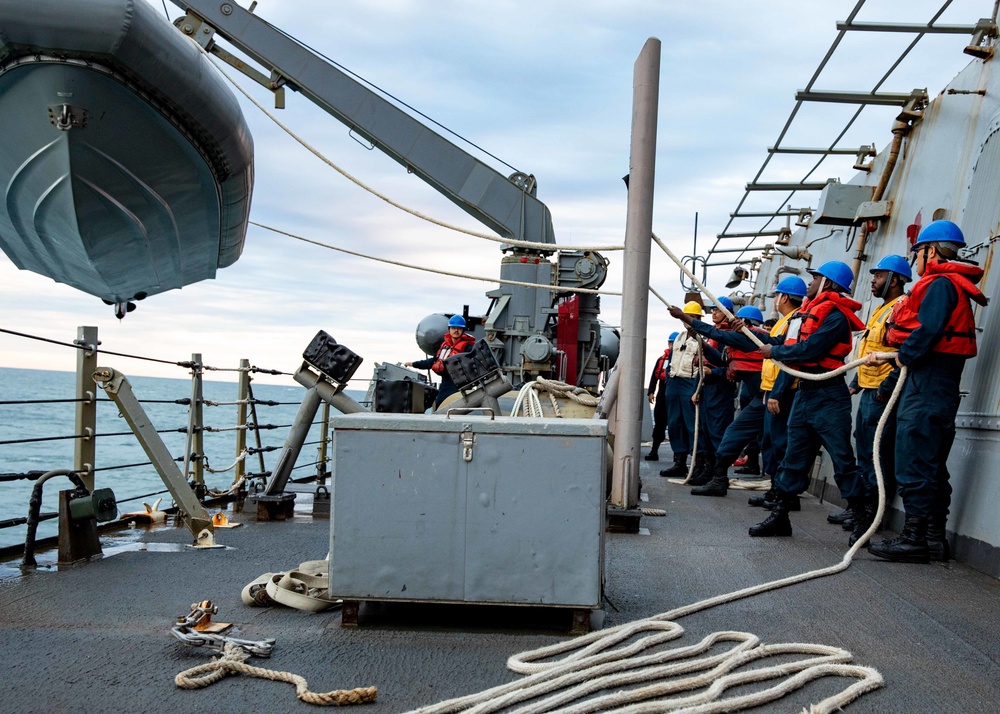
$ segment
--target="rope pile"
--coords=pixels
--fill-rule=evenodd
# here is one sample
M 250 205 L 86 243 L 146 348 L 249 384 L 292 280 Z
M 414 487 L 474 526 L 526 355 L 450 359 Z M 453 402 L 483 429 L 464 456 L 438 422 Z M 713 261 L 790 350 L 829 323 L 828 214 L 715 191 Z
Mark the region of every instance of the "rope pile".
M 545 416 L 541 401 L 539 396 L 539 392 L 545 393 L 548 397 L 554 413 L 557 418 L 561 418 L 562 414 L 557 397 L 561 397 L 580 405 L 590 407 L 596 407 L 599 399 L 583 388 L 575 386 L 562 381 L 546 379 L 540 376 L 533 381 L 529 382 L 522 386 L 511 410 L 511 416 L 524 416 L 532 418 L 540 418 Z
M 320 693 L 310 691 L 306 679 L 293 673 L 266 669 L 245 664 L 250 655 L 235 643 L 227 642 L 222 655 L 208 663 L 202 664 L 177 674 L 175 678 L 175 684 L 182 689 L 198 689 L 207 687 L 230 675 L 240 674 L 275 681 L 286 682 L 295 686 L 297 699 L 307 703 L 325 706 L 339 706 L 372 702 L 377 696 L 377 687 L 366 687 Z

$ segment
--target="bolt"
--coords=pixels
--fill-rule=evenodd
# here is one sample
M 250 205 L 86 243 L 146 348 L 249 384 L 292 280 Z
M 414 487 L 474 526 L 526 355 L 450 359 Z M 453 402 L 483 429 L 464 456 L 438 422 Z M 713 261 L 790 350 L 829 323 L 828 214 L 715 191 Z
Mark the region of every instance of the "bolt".
M 233 14 L 233 9 L 232 5 L 228 3 L 221 4 L 221 10 L 222 14 L 227 15 L 227 16 Z
M 183 25 L 182 30 L 185 34 L 190 34 L 193 32 L 193 28 L 191 24 L 187 24 Z

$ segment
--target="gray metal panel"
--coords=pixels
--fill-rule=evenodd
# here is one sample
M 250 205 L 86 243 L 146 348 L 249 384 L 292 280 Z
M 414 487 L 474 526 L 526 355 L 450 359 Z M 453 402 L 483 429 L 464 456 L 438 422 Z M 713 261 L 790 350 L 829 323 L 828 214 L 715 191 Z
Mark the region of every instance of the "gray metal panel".
M 468 466 L 465 584 L 466 601 L 578 605 L 596 608 L 600 602 L 601 572 L 604 508 L 603 468 L 604 440 L 596 439 L 478 434 L 473 459 Z
M 330 594 L 349 599 L 421 600 L 592 607 L 599 606 L 602 584 L 606 423 L 598 420 L 448 419 L 440 416 L 356 414 L 330 419 L 334 427 Z M 464 460 L 463 430 L 474 433 L 471 460 Z
M 466 486 L 455 470 L 456 437 L 447 433 L 396 434 L 394 439 L 383 431 L 334 432 L 334 474 L 331 491 L 332 502 L 330 591 L 342 597 L 388 599 L 422 599 L 463 600 L 464 581 Z M 430 543 L 434 546 L 415 549 L 417 543 Z
M 477 434 L 515 434 L 540 436 L 544 435 L 605 437 L 607 433 L 607 421 L 596 419 L 567 419 L 561 418 L 527 419 L 519 417 L 497 417 L 493 419 L 476 412 L 468 415 L 453 415 L 427 414 L 423 415 L 380 413 L 361 413 L 332 416 L 330 420 L 331 426 L 337 431 L 354 430 L 459 433 L 471 427 Z

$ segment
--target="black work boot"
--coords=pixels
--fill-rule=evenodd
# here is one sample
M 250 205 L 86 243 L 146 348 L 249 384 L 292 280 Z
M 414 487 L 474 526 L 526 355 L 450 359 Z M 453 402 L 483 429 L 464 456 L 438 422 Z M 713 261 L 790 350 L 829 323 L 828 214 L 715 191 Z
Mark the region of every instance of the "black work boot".
M 712 478 L 715 460 L 706 454 L 701 456 L 698 460 L 691 478 L 688 482 L 690 486 L 703 486 L 709 482 Z
M 687 454 L 674 454 L 673 459 L 673 464 L 670 468 L 659 471 L 659 475 L 663 477 L 682 478 L 687 475 Z
M 852 518 L 853 514 L 849 505 L 847 508 L 837 513 L 829 514 L 827 517 L 827 522 L 831 524 L 841 525 Z
M 849 545 L 852 546 L 866 533 L 874 521 L 878 504 L 877 497 L 865 496 L 852 499 L 848 499 L 855 517 L 853 518 L 854 525 L 849 540 Z
M 644 460 L 649 461 L 658 461 L 658 449 L 661 442 L 653 441 L 650 451 L 644 458 Z
M 759 523 L 749 528 L 749 536 L 754 537 L 792 536 L 792 529 L 788 514 L 788 505 L 791 498 L 798 498 L 778 492 L 774 507 L 766 519 Z
M 702 486 L 692 489 L 690 494 L 698 496 L 710 496 L 723 497 L 727 495 L 729 482 L 728 475 L 728 465 L 724 463 L 718 462 L 714 467 L 710 473 L 710 480 Z
M 793 512 L 801 511 L 801 508 L 799 496 L 786 496 L 786 507 L 788 511 Z M 762 507 L 766 510 L 773 510 L 777 501 L 777 497 L 765 500 L 762 504 Z
M 923 516 L 906 515 L 903 530 L 897 538 L 890 540 L 885 540 L 869 545 L 869 552 L 877 557 L 896 562 L 929 563 L 929 551 L 927 539 L 927 518 Z
M 765 502 L 773 502 L 776 497 L 775 492 L 770 489 L 762 494 L 748 497 L 748 505 L 755 507 L 763 507 Z
M 947 562 L 950 558 L 950 546 L 947 539 L 946 528 L 946 515 L 942 514 L 933 514 L 928 518 L 926 535 L 927 539 L 929 558 L 931 561 L 942 562 Z

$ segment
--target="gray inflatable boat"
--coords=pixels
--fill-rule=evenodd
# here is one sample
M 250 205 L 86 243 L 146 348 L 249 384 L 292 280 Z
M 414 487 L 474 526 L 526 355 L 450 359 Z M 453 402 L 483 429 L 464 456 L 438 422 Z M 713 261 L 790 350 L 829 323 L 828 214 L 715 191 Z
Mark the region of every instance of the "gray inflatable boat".
M 253 181 L 253 141 L 237 101 L 205 54 L 144 0 L 0 0 L 0 189 L 0 246 L 18 268 L 34 271 L 113 303 L 123 303 L 210 278 L 240 257 L 245 239 Z

